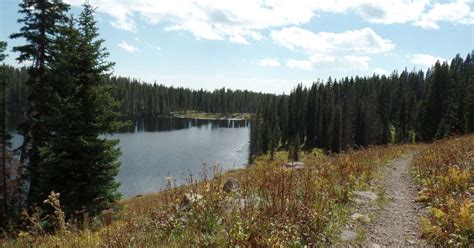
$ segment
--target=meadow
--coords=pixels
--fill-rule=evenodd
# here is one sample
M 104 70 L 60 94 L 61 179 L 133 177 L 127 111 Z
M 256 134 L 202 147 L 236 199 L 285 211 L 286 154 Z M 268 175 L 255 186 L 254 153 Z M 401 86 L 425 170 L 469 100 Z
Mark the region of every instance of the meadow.
M 60 195 L 51 201 L 56 208 L 55 217 L 47 220 L 37 220 L 34 215 L 26 218 L 28 229 L 0 242 L 3 247 L 139 247 L 154 245 L 177 247 L 185 245 L 200 246 L 296 246 L 313 245 L 324 246 L 338 242 L 340 228 L 346 220 L 351 208 L 351 192 L 356 189 L 366 189 L 377 172 L 377 168 L 386 164 L 388 160 L 399 156 L 407 150 L 409 146 L 383 146 L 348 152 L 337 155 L 325 155 L 318 150 L 300 154 L 305 166 L 299 170 L 282 166 L 287 160 L 287 152 L 277 152 L 273 161 L 264 156 L 257 159 L 248 168 L 221 174 L 219 167 L 203 169 L 201 175 L 189 176 L 187 186 L 173 187 L 173 179 L 169 179 L 169 188 L 159 193 L 134 197 L 121 201 L 121 209 L 116 211 L 106 211 L 96 218 L 90 219 L 85 212 L 81 221 L 66 222 L 60 208 Z M 221 189 L 228 178 L 239 180 L 240 188 L 227 193 Z M 184 193 L 197 194 L 202 197 L 183 206 Z M 54 222 L 56 232 L 46 233 L 41 227 L 44 221 Z
M 422 235 L 432 243 L 439 246 L 446 246 L 467 247 L 474 244 L 474 135 L 456 137 L 439 141 L 429 145 L 424 146 L 421 150 L 414 158 L 412 165 L 414 176 L 423 187 L 418 196 L 417 201 L 426 203 L 428 211 L 428 215 L 421 218 L 422 231 Z

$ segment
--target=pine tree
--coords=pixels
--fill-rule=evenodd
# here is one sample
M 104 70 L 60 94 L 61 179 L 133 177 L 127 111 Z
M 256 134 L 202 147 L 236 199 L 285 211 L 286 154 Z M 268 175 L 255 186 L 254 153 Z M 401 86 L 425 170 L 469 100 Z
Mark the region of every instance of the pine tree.
M 269 159 L 272 160 L 274 159 L 274 154 L 276 147 L 275 149 L 276 145 L 276 138 L 274 134 L 274 132 L 270 139 L 269 149 L 270 157 Z
M 353 145 L 354 134 L 353 133 L 354 103 L 354 90 L 352 84 L 346 78 L 346 84 L 350 84 L 348 89 L 342 100 L 342 107 L 341 112 L 342 110 L 341 131 L 341 150 L 345 150 L 352 147 Z
M 281 96 L 278 103 L 278 116 L 279 126 L 281 141 L 282 145 L 286 145 L 288 142 L 288 107 L 287 96 Z
M 448 80 L 448 65 L 445 63 L 441 65 L 438 61 L 433 68 L 427 74 L 427 87 L 423 102 L 421 107 L 420 116 L 419 132 L 423 140 L 432 140 L 436 135 L 445 129 L 446 120 L 442 123 L 441 123 L 444 114 L 443 107 L 446 100 L 446 84 Z
M 299 159 L 299 155 L 301 143 L 300 136 L 298 132 L 294 140 L 293 147 L 291 154 L 291 159 L 294 161 L 298 161 Z
M 51 120 L 51 126 L 54 127 L 55 135 L 48 144 L 41 149 L 41 166 L 44 170 L 43 174 L 48 175 L 45 185 L 56 192 L 61 193 L 61 199 L 67 213 L 83 208 L 93 215 L 103 209 L 112 207 L 120 197 L 118 190 L 119 185 L 115 180 L 120 164 L 118 160 L 120 153 L 117 140 L 108 140 L 104 136 L 118 131 L 120 124 L 118 120 L 119 114 L 113 110 L 119 105 L 111 96 L 113 88 L 106 81 L 107 73 L 111 70 L 113 63 L 107 62 L 108 53 L 103 46 L 103 40 L 98 38 L 99 34 L 94 17 L 94 10 L 91 6 L 86 4 L 77 21 L 78 27 L 76 31 L 73 23 L 68 27 L 63 42 L 59 44 L 62 48 L 53 68 L 55 74 L 61 77 L 55 77 L 58 97 L 58 107 L 56 112 L 59 117 Z M 69 76 L 63 74 L 68 72 Z
M 332 147 L 331 150 L 334 152 L 339 153 L 341 150 L 341 109 L 339 105 L 337 105 L 336 107 L 335 105 L 335 110 L 332 131 L 332 139 L 331 143 Z
M 390 127 L 391 123 L 390 122 L 390 100 L 389 87 L 386 86 L 381 89 L 381 92 L 378 100 L 379 104 L 378 105 L 379 113 L 381 121 L 382 128 L 381 133 L 381 144 L 387 144 L 391 142 Z
M 466 128 L 467 132 L 474 132 L 474 74 L 470 77 L 467 89 L 466 102 L 466 112 L 465 116 L 466 124 Z
M 261 134 L 261 122 L 259 114 L 258 113 L 254 115 L 253 115 L 250 121 L 250 133 L 249 154 L 249 164 L 251 164 L 256 156 L 260 154 L 261 146 L 260 138 Z
M 5 68 L 1 67 L 0 70 L 0 125 L 1 128 L 0 133 L 0 187 L 0 230 L 4 230 L 7 226 L 8 222 L 8 215 L 7 192 L 7 184 L 6 167 L 9 144 L 8 143 L 10 138 L 8 132 L 7 118 L 7 114 L 6 97 L 7 99 L 6 88 L 6 75 Z M 7 46 L 6 42 L 0 41 L 0 63 L 4 60 L 6 56 L 5 51 Z
M 307 118 L 306 116 L 307 124 L 306 123 L 307 132 L 306 130 L 307 136 L 307 145 L 310 149 L 311 148 L 316 146 L 316 134 L 318 126 L 317 125 L 317 113 L 318 105 L 317 107 L 318 97 L 318 88 L 317 84 L 313 84 L 310 89 L 308 98 L 307 103 Z
M 19 33 L 15 33 L 10 36 L 11 39 L 23 38 L 27 44 L 12 48 L 14 52 L 19 52 L 18 62 L 33 62 L 29 69 L 29 78 L 27 83 L 29 87 L 28 99 L 26 109 L 26 117 L 20 127 L 21 133 L 23 136 L 23 143 L 21 149 L 21 162 L 28 162 L 29 185 L 30 189 L 28 199 L 29 203 L 37 203 L 43 200 L 36 194 L 35 189 L 41 184 L 39 171 L 40 147 L 47 143 L 48 137 L 50 137 L 50 131 L 45 118 L 52 113 L 52 105 L 46 99 L 51 99 L 51 91 L 49 67 L 49 63 L 54 59 L 51 55 L 54 43 L 58 33 L 58 28 L 66 22 L 67 18 L 65 14 L 70 7 L 60 1 L 37 0 L 21 1 L 19 13 L 25 15 L 17 21 L 23 25 Z

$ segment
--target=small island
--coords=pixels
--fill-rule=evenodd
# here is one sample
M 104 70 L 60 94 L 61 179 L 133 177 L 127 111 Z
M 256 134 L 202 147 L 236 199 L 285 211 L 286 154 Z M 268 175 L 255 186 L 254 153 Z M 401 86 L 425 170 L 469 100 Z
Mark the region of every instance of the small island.
M 252 114 L 248 113 L 212 113 L 197 111 L 173 111 L 175 112 L 170 112 L 166 117 L 181 118 L 197 119 L 204 120 L 250 120 Z

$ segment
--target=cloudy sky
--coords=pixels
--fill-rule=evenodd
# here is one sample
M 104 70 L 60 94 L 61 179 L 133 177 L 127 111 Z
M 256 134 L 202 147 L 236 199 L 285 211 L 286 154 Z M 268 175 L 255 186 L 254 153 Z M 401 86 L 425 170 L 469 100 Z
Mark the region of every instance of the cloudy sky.
M 170 85 L 211 89 L 223 87 L 269 92 L 287 92 L 299 82 L 307 84 L 318 79 L 326 79 L 330 76 L 337 78 L 355 75 L 387 74 L 394 70 L 411 69 L 425 69 L 438 60 L 450 59 L 459 52 L 463 57 L 474 48 L 474 4 L 472 0 L 437 1 L 429 0 L 400 1 L 386 0 L 369 1 L 359 0 L 171 0 L 89 0 L 92 5 L 97 7 L 97 16 L 102 37 L 106 40 L 105 44 L 116 64 L 114 74 Z M 19 0 L 0 0 L 0 39 L 9 42 L 9 48 L 22 42 L 9 40 L 7 36 L 21 28 L 16 22 Z M 73 6 L 72 12 L 77 14 L 84 0 L 67 0 Z M 15 54 L 11 53 L 6 63 L 14 64 Z

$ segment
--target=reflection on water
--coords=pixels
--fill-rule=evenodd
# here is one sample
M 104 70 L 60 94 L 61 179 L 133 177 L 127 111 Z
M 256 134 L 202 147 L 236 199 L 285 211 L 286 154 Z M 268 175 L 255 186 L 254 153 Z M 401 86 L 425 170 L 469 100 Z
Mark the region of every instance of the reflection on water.
M 184 118 L 162 117 L 142 117 L 144 118 L 130 119 L 124 119 L 124 121 L 128 121 L 130 125 L 122 129 L 121 132 L 143 132 L 168 131 L 184 129 L 188 128 L 197 127 L 208 126 L 213 129 L 216 128 L 241 128 L 249 126 L 249 121 L 245 120 L 238 119 L 220 120 L 210 120 L 196 119 Z

